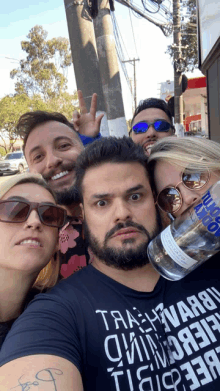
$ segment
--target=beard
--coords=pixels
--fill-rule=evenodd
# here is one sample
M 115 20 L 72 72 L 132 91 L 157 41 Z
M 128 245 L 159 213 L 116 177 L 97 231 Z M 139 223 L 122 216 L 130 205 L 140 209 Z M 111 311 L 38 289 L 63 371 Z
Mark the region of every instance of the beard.
M 57 199 L 58 204 L 68 206 L 75 203 L 80 203 L 80 197 L 77 188 L 73 185 L 72 187 L 67 190 L 60 192 L 55 192 Z
M 124 223 L 119 223 L 111 230 L 106 234 L 103 245 L 101 245 L 99 241 L 91 232 L 85 218 L 83 223 L 84 227 L 84 233 L 86 241 L 88 245 L 91 249 L 95 256 L 103 263 L 108 266 L 118 269 L 126 271 L 132 270 L 143 267 L 149 263 L 149 259 L 147 254 L 147 250 L 149 243 L 152 239 L 158 235 L 161 230 L 162 225 L 159 213 L 157 213 L 156 220 L 156 225 L 150 234 L 143 226 L 138 224 L 131 221 Z M 108 246 L 108 239 L 113 235 L 119 230 L 128 227 L 133 227 L 137 229 L 145 235 L 146 239 L 140 244 L 135 248 L 126 248 L 126 245 L 129 244 L 135 243 L 135 239 L 131 238 L 125 239 L 123 241 L 123 248 L 117 248 Z
M 58 204 L 68 206 L 75 203 L 80 203 L 80 197 L 77 189 L 74 183 L 69 189 L 68 189 L 61 191 L 54 190 L 54 191 L 56 195 Z M 59 167 L 61 171 L 71 171 L 75 170 L 75 162 L 72 163 L 67 165 L 62 165 Z M 57 170 L 52 170 L 46 175 L 42 175 L 46 182 L 47 182 L 55 175 L 56 171 Z

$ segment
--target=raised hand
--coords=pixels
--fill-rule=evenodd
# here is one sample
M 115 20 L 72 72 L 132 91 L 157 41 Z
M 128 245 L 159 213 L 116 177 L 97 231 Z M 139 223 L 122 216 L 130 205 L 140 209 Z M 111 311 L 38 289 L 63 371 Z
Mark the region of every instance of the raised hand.
M 78 97 L 79 101 L 80 113 L 78 111 L 74 111 L 73 114 L 73 123 L 75 130 L 79 132 L 82 136 L 83 135 L 90 137 L 96 137 L 98 134 L 100 130 L 100 126 L 102 118 L 103 118 L 104 114 L 100 114 L 97 118 L 96 116 L 97 104 L 97 94 L 95 93 L 93 94 L 91 102 L 90 110 L 88 113 L 85 103 L 82 92 L 81 90 L 78 90 Z

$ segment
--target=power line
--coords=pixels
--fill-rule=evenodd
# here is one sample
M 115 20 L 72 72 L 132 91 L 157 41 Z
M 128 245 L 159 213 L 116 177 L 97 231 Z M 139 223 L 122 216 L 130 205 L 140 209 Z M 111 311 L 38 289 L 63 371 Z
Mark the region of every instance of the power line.
M 133 97 L 133 95 L 132 90 L 129 78 L 125 64 L 123 62 L 125 59 L 119 36 L 119 31 L 117 21 L 115 16 L 113 12 L 111 12 L 112 22 L 113 26 L 113 30 L 115 38 L 116 48 L 117 55 L 121 65 L 124 75 L 128 85 L 130 91 Z
M 134 78 L 133 82 L 134 86 L 134 92 L 133 96 L 134 102 L 134 110 L 136 110 L 137 104 L 137 96 L 136 89 L 137 91 L 136 75 L 136 61 L 140 61 L 140 60 L 138 57 L 137 59 L 133 58 L 133 60 L 127 60 L 122 62 L 126 63 L 128 62 L 133 65 L 134 69 Z
M 137 52 L 137 48 L 135 39 L 135 35 L 134 32 L 132 19 L 131 14 L 131 10 L 129 7 L 129 13 L 131 24 L 133 36 L 134 44 L 137 57 L 139 57 Z
M 172 32 L 172 27 L 170 22 L 165 23 L 157 22 L 153 19 L 151 18 L 144 12 L 139 8 L 136 6 L 130 3 L 129 0 L 117 0 L 120 4 L 124 5 L 133 10 L 138 14 L 161 29 L 165 36 L 169 36 Z
M 123 44 L 128 58 L 130 58 L 129 54 L 128 53 L 125 45 L 123 39 L 122 35 L 120 31 L 119 26 L 117 22 L 117 20 L 115 15 L 112 11 L 111 14 L 113 17 L 113 18 L 115 25 L 115 30 L 117 34 L 118 39 L 120 42 L 120 38 L 121 36 L 121 40 Z
M 0 56 L 2 58 L 3 58 L 15 61 L 19 62 L 21 61 L 17 59 L 4 56 Z
M 149 12 L 153 14 L 158 13 L 160 9 L 160 5 L 159 3 L 155 3 L 157 4 L 156 8 L 157 6 L 156 10 L 152 10 L 151 12 L 151 10 L 147 8 L 146 2 L 145 0 L 141 0 L 142 2 L 142 4 L 144 8 L 147 12 Z

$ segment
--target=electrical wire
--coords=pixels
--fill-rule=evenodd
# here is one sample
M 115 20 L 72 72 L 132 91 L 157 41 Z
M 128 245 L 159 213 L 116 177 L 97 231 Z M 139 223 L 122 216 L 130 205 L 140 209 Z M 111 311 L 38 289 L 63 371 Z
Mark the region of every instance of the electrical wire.
M 123 39 L 122 35 L 120 31 L 119 26 L 117 22 L 117 20 L 115 14 L 111 13 L 112 17 L 113 16 L 115 27 L 115 31 L 116 31 L 119 43 L 120 43 L 120 37 L 121 39 L 121 40 L 124 46 L 127 56 L 129 59 L 130 61 L 130 57 L 128 53 L 125 45 Z
M 137 5 L 135 3 L 128 0 L 117 0 L 117 2 L 130 8 L 142 17 L 146 19 L 150 22 L 154 24 L 161 29 L 165 36 L 169 36 L 172 32 L 172 28 L 171 24 L 170 19 L 172 15 L 169 10 L 170 9 L 166 8 L 166 12 L 167 14 L 162 18 L 165 19 L 165 23 L 161 21 L 161 17 L 158 13 L 153 15 L 153 18 L 148 16 L 146 11 L 144 9 L 144 11 Z M 154 16 L 157 15 L 157 17 Z
M 133 35 L 133 39 L 136 53 L 138 59 L 139 56 L 138 56 L 136 43 L 135 36 L 134 32 L 132 19 L 131 14 L 131 10 L 129 7 L 129 13 L 131 25 Z
M 146 0 L 141 0 L 142 2 L 142 4 L 145 10 L 150 13 L 154 14 L 159 12 L 160 8 L 160 4 L 159 3 L 155 3 L 157 4 L 156 10 L 152 10 L 152 11 L 147 7 L 147 3 Z M 149 5 L 153 6 L 150 4 L 149 4 Z
M 115 37 L 116 49 L 117 55 L 123 71 L 125 78 L 132 96 L 133 99 L 133 93 L 130 81 L 125 63 L 122 61 L 125 61 L 125 58 L 120 40 L 120 32 L 115 15 L 112 11 L 111 14 L 114 36 Z M 123 40 L 122 38 L 123 45 L 125 46 Z M 129 55 L 128 58 L 130 59 Z

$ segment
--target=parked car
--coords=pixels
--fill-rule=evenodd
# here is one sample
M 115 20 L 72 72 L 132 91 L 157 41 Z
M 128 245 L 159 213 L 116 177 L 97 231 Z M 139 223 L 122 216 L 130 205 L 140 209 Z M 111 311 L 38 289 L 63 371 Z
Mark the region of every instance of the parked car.
M 25 171 L 28 167 L 26 160 L 22 151 L 18 151 L 16 152 L 8 153 L 3 160 L 0 161 L 0 175 L 2 175 L 5 173 L 14 173 L 18 172 L 21 173 Z

